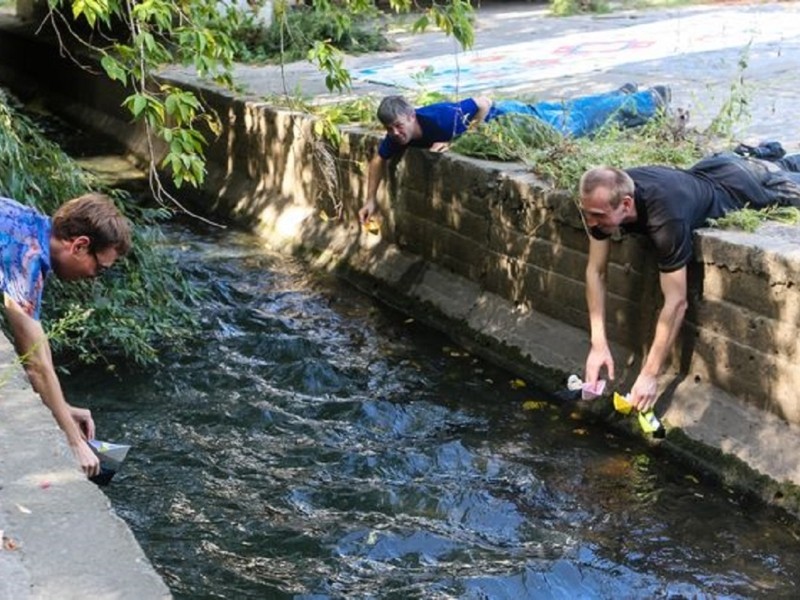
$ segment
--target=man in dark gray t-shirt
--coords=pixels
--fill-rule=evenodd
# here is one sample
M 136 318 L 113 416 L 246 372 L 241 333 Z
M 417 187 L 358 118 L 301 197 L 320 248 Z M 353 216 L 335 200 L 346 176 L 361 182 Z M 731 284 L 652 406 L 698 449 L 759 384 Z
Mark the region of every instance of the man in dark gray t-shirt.
M 659 317 L 653 342 L 631 391 L 631 403 L 642 412 L 652 408 L 657 398 L 657 378 L 674 343 L 683 320 L 687 303 L 687 283 L 686 268 L 692 257 L 692 232 L 706 224 L 707 220 L 744 207 L 762 208 L 774 204 L 800 206 L 800 173 L 791 172 L 800 161 L 788 156 L 777 163 L 725 153 L 705 158 L 687 170 L 659 166 L 638 167 L 626 170 L 604 167 L 589 170 L 582 176 L 580 185 L 581 209 L 590 234 L 589 258 L 586 270 L 586 290 L 591 329 L 591 347 L 586 364 L 585 381 L 595 384 L 604 366 L 610 379 L 614 378 L 614 365 L 605 333 L 605 276 L 609 250 L 609 237 L 616 231 L 646 234 L 655 246 L 664 301 Z

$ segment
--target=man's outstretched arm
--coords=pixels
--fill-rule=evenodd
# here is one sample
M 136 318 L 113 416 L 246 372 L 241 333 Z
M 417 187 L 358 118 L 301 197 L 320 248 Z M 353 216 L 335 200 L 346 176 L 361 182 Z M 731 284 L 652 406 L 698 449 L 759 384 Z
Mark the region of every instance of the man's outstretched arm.
M 365 223 L 369 218 L 373 216 L 377 209 L 377 204 L 376 200 L 377 192 L 383 177 L 386 161 L 376 152 L 375 156 L 371 159 L 368 168 L 368 175 L 366 201 L 357 214 L 361 223 Z
M 603 366 L 607 369 L 609 379 L 614 380 L 614 363 L 607 340 L 605 328 L 605 306 L 607 266 L 610 248 L 610 240 L 599 240 L 589 237 L 589 256 L 586 271 L 586 298 L 590 321 L 591 345 L 586 364 L 584 378 L 587 383 L 595 383 L 599 377 Z
M 470 124 L 470 129 L 478 126 L 484 122 L 491 109 L 492 101 L 488 96 L 481 96 L 473 98 L 478 108 Z
M 486 96 L 481 96 L 472 98 L 477 106 L 477 110 L 470 120 L 467 129 L 469 131 L 474 131 L 485 121 L 491 109 L 492 103 L 491 99 Z M 429 149 L 434 152 L 444 152 L 450 149 L 450 141 L 434 142 Z
M 674 344 L 683 321 L 688 303 L 687 298 L 687 270 L 685 266 L 676 271 L 660 274 L 660 282 L 664 299 L 664 305 L 660 312 L 653 341 L 640 373 L 631 391 L 631 401 L 634 406 L 643 412 L 653 407 L 656 401 L 658 388 L 657 378 Z
M 4 305 L 17 353 L 22 359 L 33 388 L 41 397 L 46 406 L 50 409 L 58 425 L 65 433 L 67 441 L 81 468 L 89 477 L 99 473 L 99 461 L 89 447 L 78 423 L 82 424 L 88 437 L 94 437 L 94 425 L 88 410 L 71 407 L 66 401 L 55 370 L 47 337 L 39 322 L 30 316 L 10 296 L 4 295 Z

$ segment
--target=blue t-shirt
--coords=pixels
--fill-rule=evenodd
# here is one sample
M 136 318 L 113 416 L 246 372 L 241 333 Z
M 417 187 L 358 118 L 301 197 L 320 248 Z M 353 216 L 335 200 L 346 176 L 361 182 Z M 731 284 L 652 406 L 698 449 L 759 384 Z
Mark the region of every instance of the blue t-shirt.
M 51 222 L 49 217 L 42 215 L 34 209 L 24 206 L 13 200 L 0 197 L 0 289 L 22 307 L 25 312 L 35 319 L 39 319 L 42 292 L 45 280 L 51 268 L 50 259 L 50 244 Z
M 416 116 L 422 132 L 422 137 L 416 140 L 412 140 L 407 146 L 426 148 L 431 147 L 434 143 L 451 141 L 465 132 L 478 109 L 476 102 L 471 98 L 456 103 L 446 102 L 433 104 L 415 109 Z M 394 142 L 387 134 L 382 141 L 378 150 L 379 156 L 385 160 L 401 154 L 406 146 Z

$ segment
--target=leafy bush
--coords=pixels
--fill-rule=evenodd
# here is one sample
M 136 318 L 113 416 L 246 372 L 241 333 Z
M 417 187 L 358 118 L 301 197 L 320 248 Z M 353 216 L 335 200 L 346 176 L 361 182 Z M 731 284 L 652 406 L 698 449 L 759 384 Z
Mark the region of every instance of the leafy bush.
M 86 363 L 122 359 L 144 365 L 157 361 L 158 349 L 162 344 L 179 345 L 195 327 L 189 308 L 192 295 L 175 263 L 160 248 L 163 238 L 157 225 L 170 215 L 166 209 L 149 209 L 138 206 L 127 193 L 117 190 L 104 190 L 91 175 L 84 171 L 55 144 L 44 137 L 37 125 L 13 106 L 12 100 L 0 91 L 0 194 L 50 214 L 64 201 L 92 190 L 108 192 L 134 225 L 134 244 L 132 254 L 118 262 L 109 274 L 95 280 L 64 284 L 53 277 L 45 288 L 43 317 L 49 331 L 59 331 L 50 343 L 54 349 Z
M 554 16 L 568 16 L 583 13 L 605 13 L 610 12 L 610 8 L 607 2 L 603 0 L 551 0 L 551 11 Z
M 756 231 L 760 225 L 766 221 L 773 221 L 788 225 L 797 225 L 800 221 L 800 209 L 793 206 L 771 206 L 758 210 L 747 207 L 731 212 L 720 218 L 708 220 L 708 226 L 725 229 L 738 229 L 750 232 Z

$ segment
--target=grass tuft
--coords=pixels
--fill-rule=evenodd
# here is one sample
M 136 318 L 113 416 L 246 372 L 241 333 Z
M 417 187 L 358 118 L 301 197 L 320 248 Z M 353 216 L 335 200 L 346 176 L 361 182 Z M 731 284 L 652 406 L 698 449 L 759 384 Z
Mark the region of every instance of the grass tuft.
M 793 206 L 771 206 L 759 210 L 748 207 L 732 212 L 718 219 L 708 219 L 709 226 L 722 229 L 737 229 L 753 233 L 764 221 L 773 221 L 789 225 L 797 225 L 800 221 L 800 209 Z

